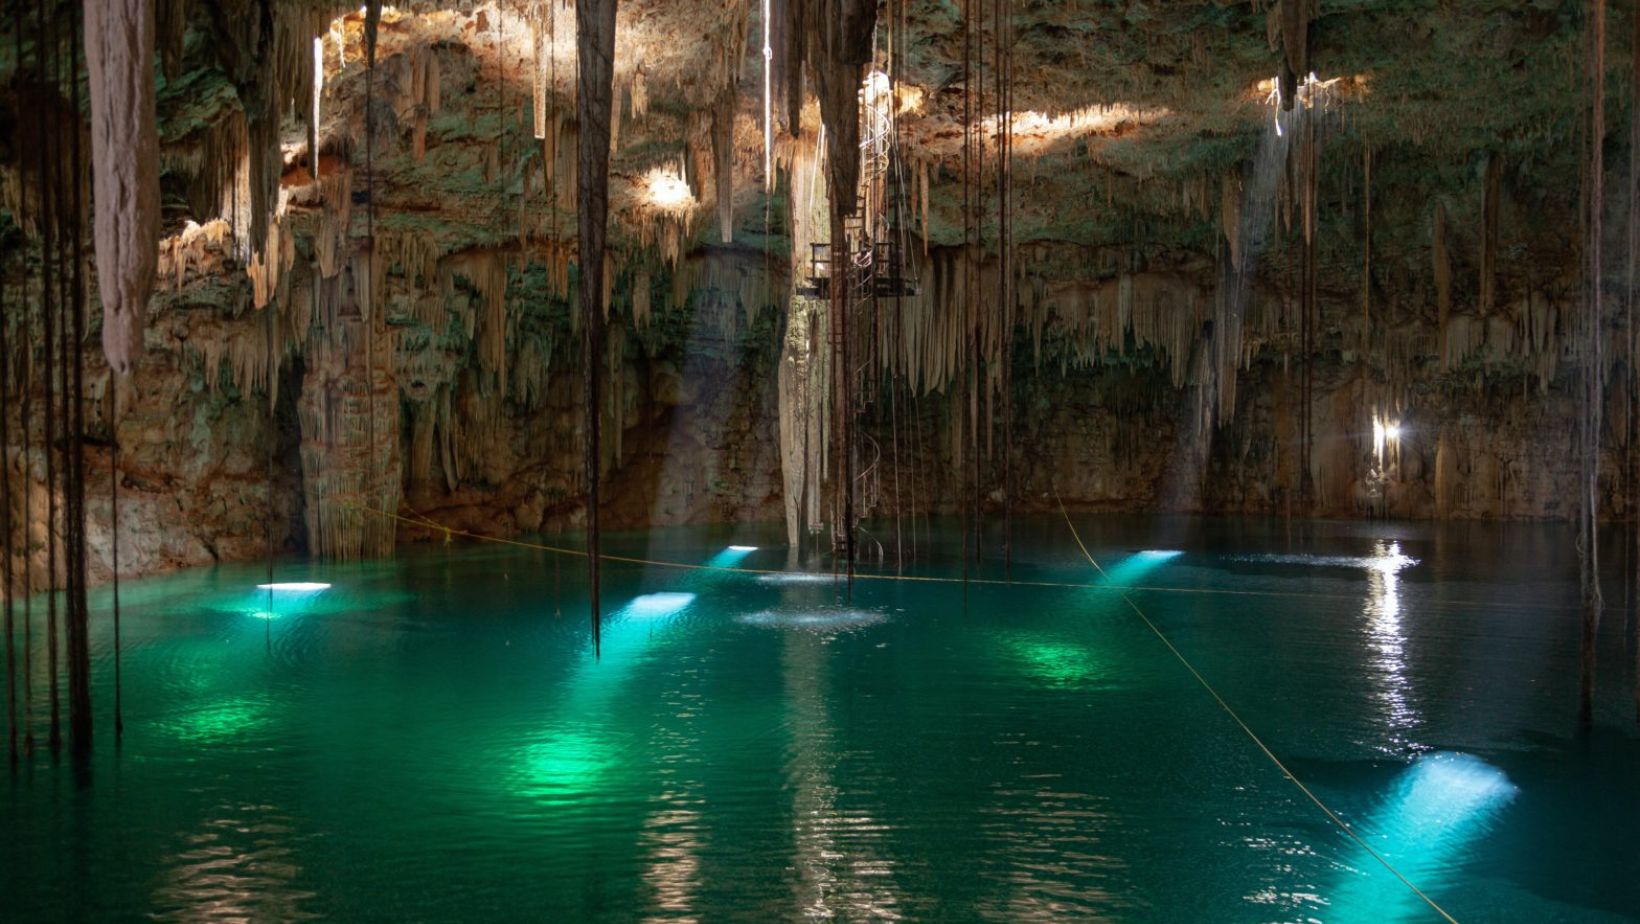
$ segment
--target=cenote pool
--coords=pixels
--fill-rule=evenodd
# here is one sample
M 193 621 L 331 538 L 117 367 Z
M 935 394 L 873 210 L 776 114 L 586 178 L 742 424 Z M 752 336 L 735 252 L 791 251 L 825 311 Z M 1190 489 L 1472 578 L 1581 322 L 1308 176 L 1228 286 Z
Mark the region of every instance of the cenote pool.
M 329 589 L 275 592 L 270 617 L 263 565 L 223 567 L 124 584 L 124 745 L 112 743 L 112 639 L 100 621 L 94 649 L 100 744 L 82 773 L 43 754 L 0 784 L 4 920 L 863 920 L 1365 922 L 1440 919 L 1295 789 L 1078 553 L 1061 520 L 1022 525 L 1012 577 L 1071 588 L 861 580 L 847 604 L 829 579 L 609 565 L 602 659 L 590 652 L 581 561 L 495 545 L 408 550 L 394 563 L 343 566 L 277 565 L 278 582 L 329 582 Z M 1570 531 L 1560 526 L 1468 526 L 1088 517 L 1077 521 L 1096 558 L 1297 776 L 1459 921 L 1592 922 L 1640 919 L 1640 740 L 1633 728 L 1622 582 L 1613 582 L 1601 653 L 1601 710 L 1593 733 L 1575 733 L 1578 623 Z M 611 536 L 612 553 L 771 570 L 793 567 L 776 531 L 694 529 Z M 960 575 L 955 529 L 910 574 Z

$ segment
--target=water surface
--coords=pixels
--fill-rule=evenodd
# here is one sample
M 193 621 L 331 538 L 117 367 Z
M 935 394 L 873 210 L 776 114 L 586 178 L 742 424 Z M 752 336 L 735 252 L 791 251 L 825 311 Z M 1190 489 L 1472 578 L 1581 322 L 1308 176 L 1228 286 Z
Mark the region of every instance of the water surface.
M 124 584 L 124 745 L 111 741 L 112 639 L 100 618 L 94 648 L 99 747 L 84 774 L 41 753 L 0 785 L 0 894 L 6 920 L 548 920 L 1424 921 L 1434 913 L 1285 779 L 1109 585 L 1120 585 L 1295 774 L 1393 864 L 1461 921 L 1640 921 L 1640 739 L 1633 730 L 1621 581 L 1602 635 L 1601 711 L 1593 734 L 1575 734 L 1578 619 L 1569 531 L 1559 526 L 1500 527 L 1083 517 L 1077 523 L 1107 575 L 1093 572 L 1058 519 L 1023 523 L 1011 577 L 1048 586 L 859 580 L 849 600 L 831 578 L 609 566 L 602 657 L 590 651 L 581 561 L 499 546 L 411 550 L 392 563 L 332 567 L 279 562 L 276 580 L 330 582 L 316 593 L 262 592 L 266 566 L 226 566 Z M 688 529 L 610 537 L 613 551 L 650 558 L 766 569 L 802 568 L 772 530 Z M 935 524 L 942 546 L 906 569 L 919 576 L 960 576 L 956 534 Z M 1000 539 L 990 536 L 980 577 L 1003 578 Z M 892 556 L 892 524 L 876 525 Z

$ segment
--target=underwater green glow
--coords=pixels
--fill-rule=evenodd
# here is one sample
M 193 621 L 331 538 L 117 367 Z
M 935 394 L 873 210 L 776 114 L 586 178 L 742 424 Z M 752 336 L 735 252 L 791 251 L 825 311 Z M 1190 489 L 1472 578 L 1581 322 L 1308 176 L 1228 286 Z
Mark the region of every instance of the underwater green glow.
M 162 729 L 184 742 L 197 745 L 224 743 L 271 726 L 272 718 L 268 703 L 263 699 L 247 697 L 236 697 L 198 707 L 160 725 Z
M 1023 667 L 1027 673 L 1048 686 L 1066 688 L 1083 686 L 1100 680 L 1104 673 L 1103 667 L 1089 648 L 1065 640 L 1043 635 L 1032 635 L 1011 639 L 1006 644 L 1007 650 Z
M 1279 775 L 1054 524 L 1051 545 L 1020 531 L 1014 584 L 858 581 L 849 600 L 843 579 L 821 570 L 775 574 L 612 566 L 606 575 L 601 655 L 593 650 L 581 584 L 533 549 L 408 547 L 393 565 L 280 564 L 279 579 L 334 583 L 324 593 L 276 593 L 269 624 L 264 567 L 227 565 L 132 583 L 122 611 L 124 743 L 103 722 L 88 791 L 43 746 L 3 797 L 0 869 L 15 870 L 0 915 L 5 921 L 171 919 L 470 921 L 843 920 L 1265 924 L 1272 921 L 1415 922 L 1439 919 Z M 1419 581 L 1314 561 L 1376 556 L 1376 537 L 1353 534 L 1318 544 L 1252 523 L 1211 521 L 1208 535 L 1104 530 L 1092 554 L 1146 590 L 1126 592 L 1164 629 L 1307 786 L 1459 920 L 1610 924 L 1640 906 L 1631 848 L 1640 808 L 1631 785 L 1640 739 L 1606 724 L 1588 740 L 1544 735 L 1575 717 L 1575 619 L 1544 618 L 1576 593 L 1564 550 L 1523 525 L 1470 562 L 1402 537 L 1404 553 L 1436 562 Z M 823 569 L 826 559 L 787 562 L 779 536 L 717 528 L 611 535 L 611 553 L 704 563 L 742 537 L 762 546 L 747 563 Z M 92 666 L 98 716 L 112 711 L 112 625 L 92 618 Z M 958 578 L 962 535 L 954 530 L 914 574 Z M 1508 777 L 1457 757 L 1411 761 L 1412 755 L 1469 749 Z M 36 733 L 45 731 L 45 671 L 35 671 Z M 1136 554 L 1154 546 L 1186 548 L 1181 556 Z M 1255 553 L 1308 558 L 1240 563 Z
M 507 756 L 506 784 L 513 795 L 544 805 L 556 805 L 594 796 L 615 766 L 614 749 L 602 728 L 580 724 L 580 717 L 604 715 L 642 659 L 646 650 L 666 637 L 671 620 L 697 602 L 694 592 L 664 591 L 638 595 L 614 611 L 603 628 L 601 650 L 596 657 L 590 649 L 579 656 L 551 710 L 547 726 Z
M 597 793 L 602 776 L 615 765 L 612 749 L 595 731 L 577 728 L 551 731 L 522 749 L 513 791 L 518 795 L 544 805 L 562 805 Z

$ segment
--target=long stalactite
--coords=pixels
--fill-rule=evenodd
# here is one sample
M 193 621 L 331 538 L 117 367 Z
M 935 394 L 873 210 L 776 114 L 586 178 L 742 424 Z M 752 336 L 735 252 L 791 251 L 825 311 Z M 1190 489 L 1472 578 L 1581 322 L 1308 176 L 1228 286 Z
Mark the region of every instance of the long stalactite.
M 1601 288 L 1604 185 L 1606 0 L 1590 0 L 1588 30 L 1590 47 L 1587 62 L 1589 88 L 1588 187 L 1585 216 L 1583 286 L 1582 396 L 1579 422 L 1580 462 L 1578 551 L 1582 609 L 1579 684 L 1579 720 L 1585 728 L 1593 723 L 1595 676 L 1598 632 L 1603 601 L 1599 580 L 1598 537 L 1601 415 L 1604 399 L 1602 344 L 1604 339 Z
M 86 293 L 85 266 L 85 163 L 80 126 L 82 52 L 84 20 L 71 14 L 71 39 L 68 43 L 66 78 L 70 86 L 70 155 L 68 229 L 71 282 L 63 346 L 65 365 L 65 424 L 67 428 L 65 478 L 67 525 L 68 669 L 70 701 L 70 740 L 72 753 L 83 763 L 92 749 L 93 720 L 87 575 L 85 436 L 85 352 L 81 347 L 85 340 Z
M 600 438 L 601 416 L 601 369 L 605 356 L 605 298 L 599 279 L 604 262 L 607 233 L 610 139 L 612 116 L 616 12 L 617 0 L 580 0 L 576 7 L 577 43 L 577 108 L 579 144 L 577 173 L 579 289 L 584 395 L 584 471 L 586 498 L 589 609 L 594 652 L 601 648 L 600 572 L 600 473 L 602 462 Z
M 90 105 L 95 241 L 99 293 L 103 309 L 102 344 L 111 369 L 122 375 L 130 371 L 134 353 L 141 348 L 142 317 L 155 280 L 160 221 L 159 162 L 154 80 L 155 16 L 153 0 L 84 0 L 85 46 Z
M 1629 607 L 1627 615 L 1631 636 L 1635 641 L 1633 702 L 1636 723 L 1640 725 L 1640 330 L 1636 317 L 1636 301 L 1640 296 L 1640 101 L 1640 60 L 1640 15 L 1631 15 L 1630 125 L 1629 130 L 1629 181 L 1626 199 L 1627 220 L 1626 235 L 1626 283 L 1624 292 L 1627 375 L 1626 380 L 1626 431 L 1624 465 L 1627 484 L 1627 504 L 1630 521 L 1627 539 L 1630 551 L 1628 566 Z
M 8 298 L 7 281 L 8 248 L 0 247 L 0 532 L 0 552 L 4 557 L 0 564 L 0 579 L 5 583 L 0 589 L 3 600 L 5 641 L 8 759 L 15 772 L 22 754 L 19 729 L 15 608 L 13 573 L 14 561 L 14 522 L 12 502 L 12 430 L 10 424 L 13 395 L 11 349 L 12 334 L 11 328 L 17 307 Z M 20 306 L 24 314 L 27 310 L 26 302 Z

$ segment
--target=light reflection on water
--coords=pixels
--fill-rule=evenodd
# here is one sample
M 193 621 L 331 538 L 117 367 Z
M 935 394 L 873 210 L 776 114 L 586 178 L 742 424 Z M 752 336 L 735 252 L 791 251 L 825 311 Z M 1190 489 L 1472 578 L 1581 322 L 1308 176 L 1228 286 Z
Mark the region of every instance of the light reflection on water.
M 274 805 L 250 804 L 218 806 L 219 815 L 203 822 L 198 829 L 187 835 L 181 848 L 166 860 L 168 866 L 153 896 L 156 920 L 184 923 L 264 920 L 297 921 L 318 919 L 322 916 L 304 907 L 316 894 L 293 886 L 301 874 L 299 850 L 290 843 L 296 833 L 289 816 Z
M 1370 655 L 1368 669 L 1373 685 L 1372 697 L 1378 705 L 1384 728 L 1384 735 L 1379 746 L 1387 752 L 1399 753 L 1418 748 L 1411 736 L 1420 720 L 1415 703 L 1407 662 L 1406 643 L 1401 624 L 1400 571 L 1414 562 L 1402 554 L 1399 543 L 1379 540 L 1374 543 L 1374 560 L 1380 564 L 1367 569 L 1368 594 L 1365 609 L 1368 630 Z
M 247 618 L 260 568 L 201 572 L 128 586 L 124 748 L 98 750 L 91 787 L 81 794 L 44 760 L 0 792 L 5 907 L 19 919 L 530 919 L 592 921 L 861 919 L 1331 921 L 1375 905 L 1414 920 L 1416 912 L 1252 747 L 1111 591 L 857 582 L 851 601 L 836 582 L 610 569 L 602 656 L 594 658 L 573 581 L 555 594 L 552 563 L 532 554 L 451 550 L 368 569 L 301 572 L 333 588 L 270 623 Z M 1526 572 L 1537 599 L 1553 598 L 1542 542 L 1467 564 L 1416 538 L 1350 534 L 1309 545 L 1236 535 L 1235 554 L 1261 556 L 1258 569 L 1205 568 L 1228 550 L 1178 530 L 1164 537 L 1182 556 L 1130 555 L 1162 537 L 1116 532 L 1093 547 L 1118 576 L 1280 597 L 1133 591 L 1133 598 L 1316 790 L 1462 919 L 1607 921 L 1640 904 L 1640 887 L 1617 867 L 1640 808 L 1626 787 L 1640 749 L 1622 730 L 1609 732 L 1589 759 L 1562 731 L 1575 706 L 1576 622 L 1527 608 L 1457 607 L 1449 599 L 1517 599 L 1523 590 L 1503 576 Z M 1023 531 L 1015 568 L 1035 579 L 1091 583 L 1058 526 L 1035 545 Z M 1459 749 L 1505 776 L 1510 798 L 1467 799 L 1484 775 L 1416 756 Z M 1597 848 L 1564 838 L 1549 857 L 1534 848 L 1568 811 Z M 97 701 L 111 696 L 106 634 L 96 637 Z M 724 536 L 701 536 L 689 560 L 708 561 L 725 547 Z M 668 547 L 688 550 L 690 531 L 675 532 Z

